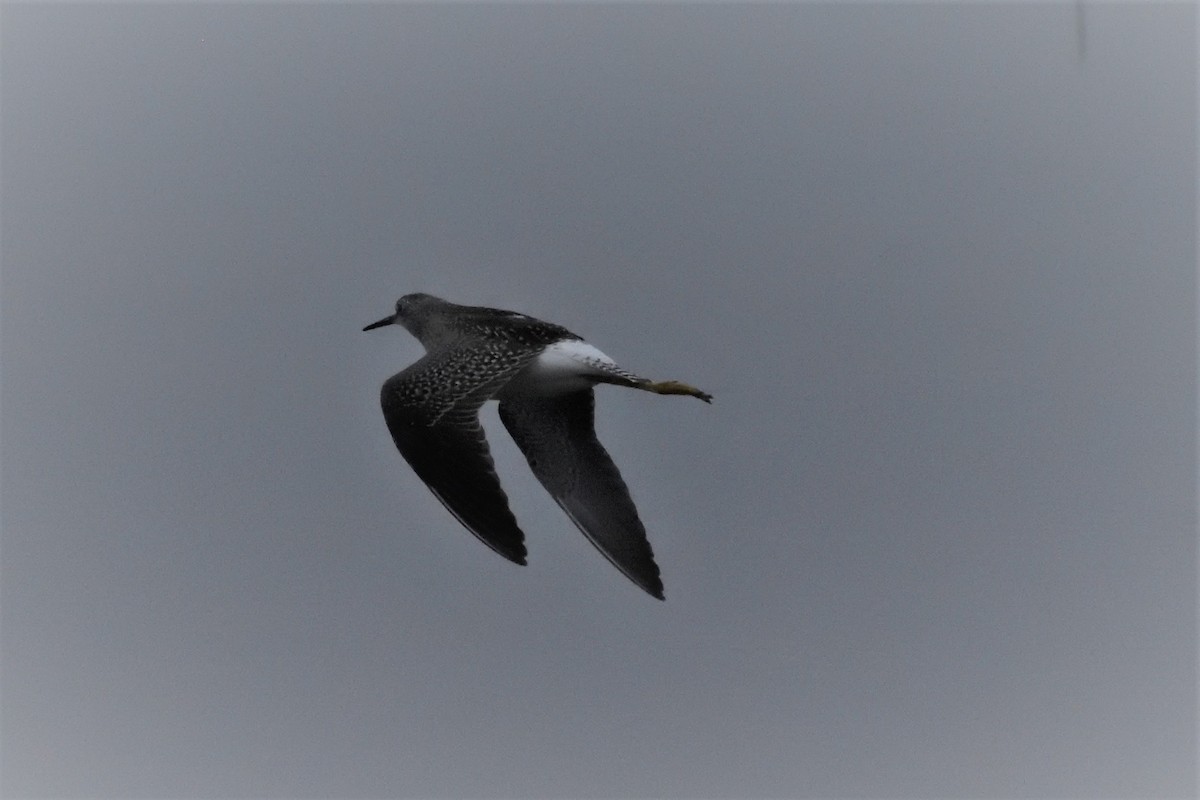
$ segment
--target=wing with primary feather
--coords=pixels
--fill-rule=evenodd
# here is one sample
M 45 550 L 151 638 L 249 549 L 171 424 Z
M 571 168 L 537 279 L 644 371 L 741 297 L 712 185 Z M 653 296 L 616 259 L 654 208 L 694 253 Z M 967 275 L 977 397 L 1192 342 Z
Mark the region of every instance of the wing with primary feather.
M 537 351 L 508 348 L 483 348 L 476 345 L 429 354 L 384 383 L 380 397 L 386 424 L 400 453 L 443 505 L 471 532 L 501 556 L 524 565 L 526 553 L 522 533 L 508 505 L 507 496 L 501 487 L 478 414 L 480 406 L 535 356 Z
M 527 459 L 534 474 L 577 526 L 602 554 L 636 584 L 655 597 L 663 599 L 663 585 L 645 531 L 627 487 L 611 458 L 596 437 L 594 427 L 594 392 L 590 389 L 556 396 L 502 396 L 499 410 L 502 421 Z

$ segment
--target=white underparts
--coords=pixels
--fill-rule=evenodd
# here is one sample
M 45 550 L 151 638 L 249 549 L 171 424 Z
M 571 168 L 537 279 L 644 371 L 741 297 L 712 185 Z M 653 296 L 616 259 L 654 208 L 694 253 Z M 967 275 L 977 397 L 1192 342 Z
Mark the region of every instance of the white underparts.
M 566 340 L 547 346 L 540 355 L 505 387 L 506 392 L 526 394 L 555 395 L 588 389 L 605 376 L 635 377 L 622 369 L 609 357 L 592 345 L 578 340 Z

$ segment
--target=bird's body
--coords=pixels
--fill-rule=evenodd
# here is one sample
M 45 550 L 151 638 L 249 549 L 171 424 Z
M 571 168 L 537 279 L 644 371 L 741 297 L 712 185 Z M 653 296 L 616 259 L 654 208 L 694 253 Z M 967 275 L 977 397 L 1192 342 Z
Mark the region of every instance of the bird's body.
M 676 381 L 653 382 L 620 368 L 612 359 L 565 328 L 514 312 L 454 304 L 426 294 L 409 294 L 397 301 L 396 313 L 363 329 L 400 323 L 424 345 L 427 355 L 385 382 L 380 396 L 385 420 L 400 453 L 448 510 L 479 539 L 512 562 L 525 564 L 523 538 L 497 477 L 478 414 L 480 406 L 489 399 L 500 400 L 500 417 L 542 484 L 595 546 L 627 576 L 650 594 L 663 598 L 662 583 L 643 526 L 619 472 L 594 434 L 594 384 L 607 383 L 664 394 L 688 394 L 710 402 L 712 396 Z

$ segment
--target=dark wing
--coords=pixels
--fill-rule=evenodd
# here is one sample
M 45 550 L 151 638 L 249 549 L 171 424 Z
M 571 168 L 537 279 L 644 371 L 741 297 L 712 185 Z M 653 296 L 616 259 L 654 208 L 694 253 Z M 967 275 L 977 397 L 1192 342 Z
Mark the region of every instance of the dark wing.
M 524 565 L 526 553 L 522 533 L 508 505 L 507 498 L 500 484 L 478 414 L 480 406 L 536 355 L 536 350 L 529 352 L 482 348 L 477 345 L 431 353 L 384 383 L 380 400 L 387 426 L 400 453 L 446 508 L 473 534 L 503 557 Z
M 499 411 L 502 421 L 527 459 L 534 474 L 577 526 L 603 555 L 636 584 L 655 597 L 663 600 L 663 583 L 643 526 L 625 483 L 606 450 L 597 440 L 594 429 L 594 392 L 590 389 L 557 396 L 502 396 Z

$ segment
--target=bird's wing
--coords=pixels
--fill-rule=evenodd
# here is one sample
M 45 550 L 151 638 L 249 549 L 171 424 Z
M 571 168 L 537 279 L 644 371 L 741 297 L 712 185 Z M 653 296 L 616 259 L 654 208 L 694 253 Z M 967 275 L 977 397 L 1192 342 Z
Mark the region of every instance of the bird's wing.
M 478 414 L 480 406 L 536 355 L 537 350 L 521 351 L 475 347 L 452 348 L 429 354 L 384 383 L 381 394 L 382 409 L 389 430 L 400 453 L 443 505 L 471 532 L 499 554 L 516 563 L 524 565 L 526 553 L 522 533 L 508 505 L 507 498 L 498 479 Z
M 602 554 L 636 584 L 655 597 L 663 599 L 663 583 L 643 526 L 625 483 L 606 450 L 596 438 L 594 427 L 594 392 L 590 389 L 556 396 L 502 396 L 499 409 L 501 419 L 528 461 L 533 473 L 572 520 Z

